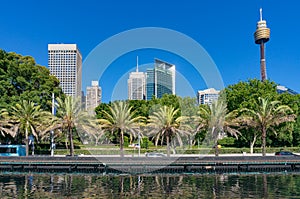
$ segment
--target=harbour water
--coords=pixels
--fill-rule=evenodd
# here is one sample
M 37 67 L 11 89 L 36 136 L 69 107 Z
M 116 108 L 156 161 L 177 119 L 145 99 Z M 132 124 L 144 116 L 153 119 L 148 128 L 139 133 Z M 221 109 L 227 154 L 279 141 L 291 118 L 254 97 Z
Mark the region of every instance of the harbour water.
M 268 173 L 228 174 L 154 174 L 132 175 L 113 175 L 91 174 L 69 174 L 25 173 L 0 173 L 0 198 L 91 198 L 206 198 L 296 198 L 300 198 L 300 173 Z

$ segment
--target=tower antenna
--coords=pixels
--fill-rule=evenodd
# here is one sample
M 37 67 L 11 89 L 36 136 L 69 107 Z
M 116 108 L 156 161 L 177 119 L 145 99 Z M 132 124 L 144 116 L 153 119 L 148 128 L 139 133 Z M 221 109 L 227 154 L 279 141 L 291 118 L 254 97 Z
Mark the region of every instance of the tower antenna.
M 260 8 L 260 21 L 262 21 L 262 8 Z

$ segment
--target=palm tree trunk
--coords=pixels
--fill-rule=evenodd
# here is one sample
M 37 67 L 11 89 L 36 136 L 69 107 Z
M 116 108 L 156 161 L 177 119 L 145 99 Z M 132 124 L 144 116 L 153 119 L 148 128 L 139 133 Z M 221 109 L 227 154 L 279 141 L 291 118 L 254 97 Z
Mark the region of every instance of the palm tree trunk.
M 26 127 L 25 132 L 25 137 L 26 151 L 26 156 L 30 155 L 29 154 L 29 145 L 28 140 L 29 142 L 28 137 L 28 130 Z
M 69 136 L 68 134 L 65 140 L 65 145 L 66 149 L 69 149 L 69 145 L 68 147 L 69 144 L 68 140 L 69 138 Z
M 99 145 L 98 144 L 98 137 L 96 137 L 95 142 L 95 146 Z
M 167 157 L 170 157 L 170 146 L 169 139 L 169 135 L 166 136 L 167 144 Z
M 254 145 L 256 141 L 257 135 L 254 135 L 254 137 L 252 141 L 250 141 L 250 153 L 253 154 L 253 151 Z
M 215 156 L 219 156 L 219 151 L 218 142 L 216 142 L 215 145 Z
M 218 132 L 216 132 L 216 128 L 217 127 L 213 126 L 211 132 L 212 137 L 213 139 L 215 152 L 215 156 L 219 156 L 218 140 Z
M 262 127 L 262 155 L 265 156 L 266 156 L 266 131 L 265 127 Z
M 72 132 L 72 128 L 69 128 L 68 131 L 69 131 L 69 135 L 70 149 L 70 156 L 74 156 L 74 148 L 73 139 Z
M 124 144 L 124 137 L 123 130 L 121 130 L 120 135 L 121 133 L 120 144 L 120 156 L 123 157 L 124 157 L 124 148 L 123 150 L 124 146 L 123 148 Z

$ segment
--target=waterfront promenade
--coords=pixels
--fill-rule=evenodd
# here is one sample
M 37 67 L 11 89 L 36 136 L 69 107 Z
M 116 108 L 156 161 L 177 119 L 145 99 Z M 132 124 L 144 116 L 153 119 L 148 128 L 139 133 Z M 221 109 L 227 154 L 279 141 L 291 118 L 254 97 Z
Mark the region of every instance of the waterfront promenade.
M 155 173 L 159 172 L 176 173 L 183 173 L 187 172 L 192 173 L 217 173 L 240 172 L 276 172 L 289 171 L 300 172 L 300 156 L 274 156 L 274 154 L 268 154 L 267 156 L 255 155 L 236 155 L 232 154 L 224 155 L 216 156 L 218 157 L 209 155 L 201 156 L 197 155 L 176 157 L 175 156 L 167 157 L 131 157 L 127 156 L 122 158 L 115 156 L 77 156 L 73 157 L 65 156 L 57 156 L 53 157 L 49 156 L 10 157 L 0 157 L 0 171 L 19 172 L 76 172 L 101 173 L 105 174 L 110 173 Z

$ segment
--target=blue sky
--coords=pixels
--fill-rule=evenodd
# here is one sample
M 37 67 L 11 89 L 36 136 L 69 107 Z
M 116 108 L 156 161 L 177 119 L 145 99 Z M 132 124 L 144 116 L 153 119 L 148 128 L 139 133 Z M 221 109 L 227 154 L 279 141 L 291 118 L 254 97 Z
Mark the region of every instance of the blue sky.
M 263 6 L 263 17 L 271 31 L 271 39 L 266 45 L 267 75 L 269 79 L 279 84 L 287 86 L 300 93 L 299 73 L 300 59 L 299 43 L 300 27 L 300 1 L 296 0 L 243 0 L 190 0 L 186 1 L 156 0 L 147 1 L 139 0 L 118 1 L 114 0 L 107 1 L 97 0 L 74 1 L 65 0 L 39 1 L 29 0 L 27 1 L 7 1 L 1 2 L 1 8 L 0 48 L 8 52 L 13 51 L 20 54 L 33 56 L 38 64 L 47 66 L 47 43 L 77 43 L 84 60 L 98 44 L 119 33 L 136 28 L 151 27 L 167 28 L 182 33 L 196 41 L 205 49 L 216 65 L 221 75 L 225 86 L 252 78 L 260 78 L 259 59 L 259 46 L 254 43 L 253 34 L 256 29 L 256 23 L 259 19 L 259 8 Z M 177 93 L 182 96 L 191 95 L 197 90 L 207 87 L 200 75 L 196 75 L 193 65 L 184 58 L 173 53 L 157 49 L 144 49 L 130 52 L 120 56 L 109 65 L 99 80 L 103 90 L 103 101 L 108 101 L 117 98 L 126 98 L 128 72 L 134 69 L 137 55 L 142 66 L 153 62 L 155 57 L 175 64 L 179 74 L 192 89 L 188 89 L 184 86 L 177 85 Z M 88 76 L 97 72 L 97 70 L 84 70 L 83 76 Z M 83 87 L 87 86 L 91 82 L 83 82 Z M 100 54 L 98 59 L 103 59 Z

